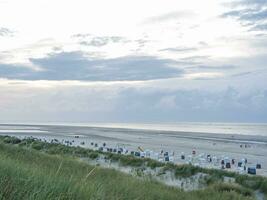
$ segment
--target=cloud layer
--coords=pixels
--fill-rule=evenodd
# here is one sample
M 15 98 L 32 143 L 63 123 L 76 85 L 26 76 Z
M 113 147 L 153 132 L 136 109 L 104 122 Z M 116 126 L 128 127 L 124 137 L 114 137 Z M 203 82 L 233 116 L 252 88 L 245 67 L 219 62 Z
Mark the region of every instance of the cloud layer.
M 13 31 L 10 30 L 10 29 L 2 27 L 0 27 L 0 37 L 3 36 L 4 37 L 9 36 L 13 36 Z
M 248 0 L 242 0 L 240 1 L 235 1 L 231 4 L 233 8 L 232 10 L 223 14 L 222 17 L 233 17 L 240 21 L 242 25 L 250 27 L 250 30 L 255 31 L 259 31 L 257 30 L 263 31 L 267 30 L 266 28 L 267 24 L 267 5 L 266 1 L 262 0 L 254 0 L 256 1 Z
M 20 66 L 4 64 L 0 65 L 0 78 L 9 78 L 27 80 L 77 80 L 100 81 L 137 80 L 148 80 L 178 77 L 182 75 L 184 71 L 175 67 L 176 62 L 169 59 L 162 59 L 150 56 L 131 56 L 108 59 L 92 59 L 88 58 L 81 52 L 63 52 L 59 53 L 51 54 L 44 58 L 34 59 L 30 59 L 32 64 L 40 67 L 40 70 L 33 70 L 24 66 Z
M 0 121 L 24 120 L 55 121 L 100 121 L 104 122 L 117 121 L 145 122 L 158 121 L 196 121 L 267 122 L 266 96 L 267 62 L 267 0 L 206 0 L 202 1 L 162 0 L 131 1 L 119 0 L 115 1 L 53 0 L 40 1 L 28 0 L 27 4 L 17 0 L 10 0 L 0 5 Z
M 265 122 L 267 119 L 267 89 L 264 85 L 252 86 L 248 81 L 264 77 L 266 73 L 261 76 L 256 76 L 252 74 L 236 78 L 236 82 L 209 80 L 203 85 L 203 81 L 199 80 L 191 81 L 186 81 L 182 80 L 169 83 L 163 80 L 154 82 L 121 82 L 108 84 L 104 82 L 95 84 L 86 82 L 67 82 L 57 81 L 53 82 L 13 81 L 2 81 L 0 105 L 0 121 L 16 120 L 17 121 L 72 121 L 86 122 L 90 121 L 107 122 L 151 122 L 202 121 L 255 122 Z M 212 85 L 213 89 L 207 88 Z

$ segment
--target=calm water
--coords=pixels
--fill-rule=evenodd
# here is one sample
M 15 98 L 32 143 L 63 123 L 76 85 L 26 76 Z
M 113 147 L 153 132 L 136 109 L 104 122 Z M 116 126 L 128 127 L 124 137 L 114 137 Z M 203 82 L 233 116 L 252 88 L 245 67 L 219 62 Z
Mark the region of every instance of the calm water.
M 39 125 L 54 125 L 79 126 L 94 127 L 117 128 L 137 129 L 152 130 L 161 130 L 172 131 L 193 132 L 216 133 L 227 134 L 255 135 L 267 136 L 267 124 L 233 123 L 174 123 L 154 124 L 120 123 L 47 123 Z M 8 131 L 8 132 L 12 131 L 17 132 L 30 131 L 34 132 L 34 131 L 38 132 L 38 126 L 20 126 L 24 124 L 4 125 L 0 125 L 0 132 Z M 32 125 L 37 125 L 36 123 Z

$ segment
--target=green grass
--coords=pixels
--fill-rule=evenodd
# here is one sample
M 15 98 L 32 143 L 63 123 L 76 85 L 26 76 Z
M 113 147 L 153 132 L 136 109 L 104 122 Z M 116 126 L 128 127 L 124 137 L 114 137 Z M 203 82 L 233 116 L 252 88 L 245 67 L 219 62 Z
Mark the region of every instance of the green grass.
M 266 178 L 259 182 L 258 177 L 246 178 L 239 180 L 240 184 L 233 185 L 216 183 L 209 186 L 203 190 L 189 192 L 185 192 L 177 188 L 167 186 L 151 180 L 141 179 L 110 169 L 104 169 L 100 167 L 91 166 L 84 162 L 80 161 L 79 157 L 88 157 L 94 159 L 103 153 L 77 147 L 68 147 L 58 144 L 51 144 L 29 139 L 18 142 L 12 142 L 16 138 L 4 137 L 0 137 L 0 199 L 10 199 L 14 200 L 29 199 L 101 199 L 113 200 L 118 199 L 169 199 L 191 199 L 207 200 L 212 199 L 253 199 L 252 190 L 248 189 L 251 183 L 246 181 L 251 181 L 258 184 L 252 186 L 252 188 L 266 190 Z M 139 159 L 134 157 L 108 153 L 104 155 L 108 158 L 119 161 L 124 165 L 140 166 L 147 165 L 152 168 L 164 166 L 163 164 L 149 159 Z M 187 172 L 186 166 L 180 167 L 176 169 L 174 165 L 169 164 L 165 166 L 166 169 L 177 170 L 179 175 L 183 172 L 187 175 L 192 171 L 190 167 Z M 194 173 L 199 168 L 193 168 Z

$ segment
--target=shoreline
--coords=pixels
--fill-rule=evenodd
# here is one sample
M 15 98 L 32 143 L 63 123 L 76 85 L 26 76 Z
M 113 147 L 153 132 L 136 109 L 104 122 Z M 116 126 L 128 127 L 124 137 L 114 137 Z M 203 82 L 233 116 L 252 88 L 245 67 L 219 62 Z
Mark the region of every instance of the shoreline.
M 3 126 L 18 127 L 29 127 L 32 129 L 17 129 L 7 130 L 6 132 L 12 133 L 20 132 L 22 133 L 27 131 L 32 133 L 37 132 L 48 134 L 52 130 L 58 130 L 58 128 L 67 128 L 72 130 L 83 129 L 94 130 L 96 129 L 105 132 L 109 132 L 113 131 L 116 132 L 141 134 L 154 134 L 171 137 L 178 138 L 205 140 L 217 142 L 224 142 L 247 143 L 251 143 L 267 145 L 267 131 L 266 136 L 262 135 L 252 135 L 233 133 L 232 134 L 226 133 L 199 132 L 187 131 L 177 131 L 150 129 L 135 128 L 115 127 L 103 127 L 99 126 L 81 125 L 71 125 L 73 124 L 65 125 L 61 124 L 57 125 L 43 124 L 37 125 L 39 124 L 0 124 L 0 130 L 0 134 L 4 132 L 1 128 Z

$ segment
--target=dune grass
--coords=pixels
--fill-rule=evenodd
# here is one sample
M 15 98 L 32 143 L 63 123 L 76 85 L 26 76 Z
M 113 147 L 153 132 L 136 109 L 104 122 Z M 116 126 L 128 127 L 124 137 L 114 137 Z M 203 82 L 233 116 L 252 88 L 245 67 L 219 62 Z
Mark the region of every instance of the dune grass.
M 189 192 L 185 192 L 177 188 L 167 186 L 149 179 L 140 179 L 114 170 L 91 166 L 79 160 L 77 157 L 90 156 L 95 157 L 99 154 L 91 150 L 81 148 L 63 147 L 59 145 L 52 145 L 45 143 L 27 140 L 12 142 L 11 138 L 4 137 L 0 137 L 0 199 L 62 199 L 106 199 L 110 200 L 115 199 L 188 199 L 203 199 L 207 200 L 212 199 L 253 199 L 254 197 L 250 189 L 240 185 L 233 185 L 216 183 L 203 190 Z M 133 157 L 125 157 L 124 165 L 135 163 L 134 165 L 140 165 L 140 161 L 132 161 Z M 150 161 L 152 166 L 158 165 Z M 59 154 L 58 148 L 61 149 Z M 122 159 L 120 157 L 114 159 Z M 46 151 L 39 151 L 46 149 Z M 47 153 L 54 153 L 52 155 Z

